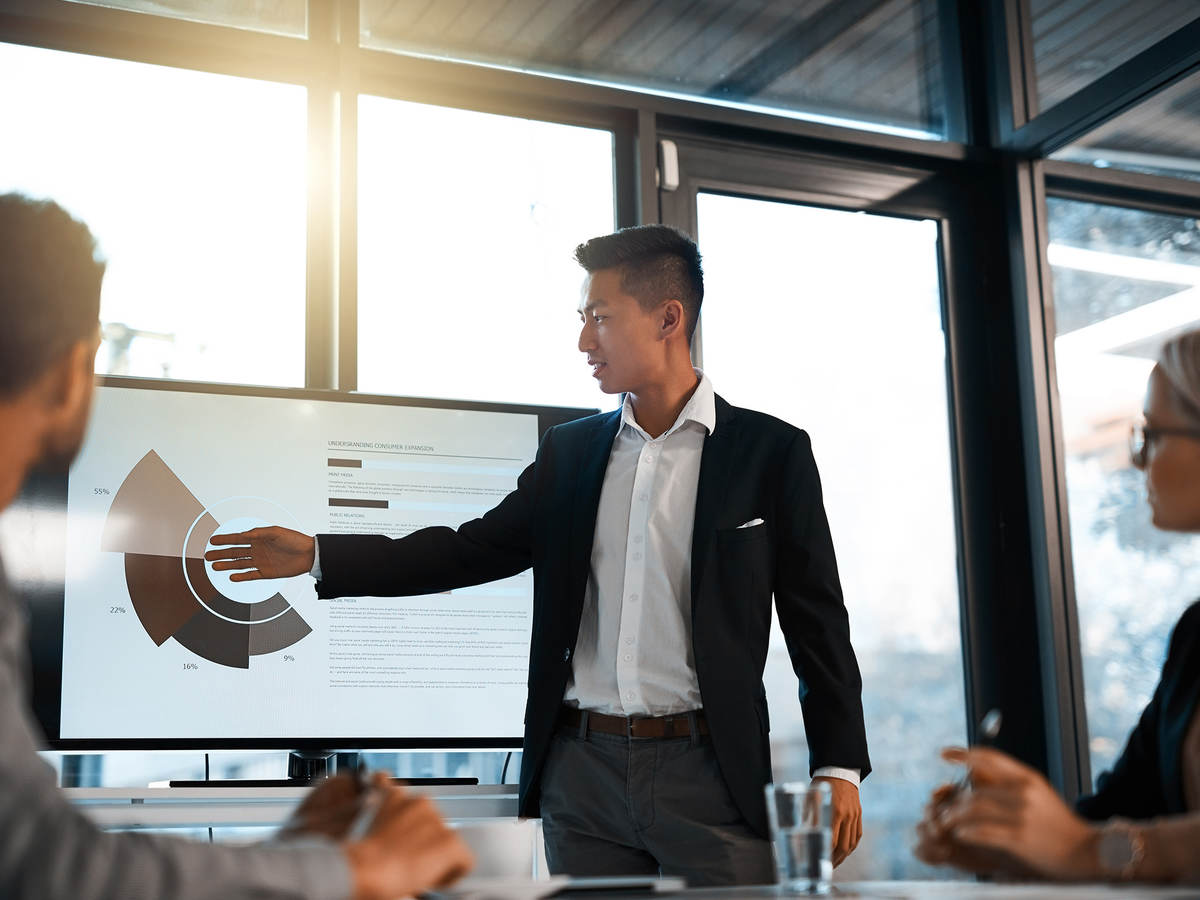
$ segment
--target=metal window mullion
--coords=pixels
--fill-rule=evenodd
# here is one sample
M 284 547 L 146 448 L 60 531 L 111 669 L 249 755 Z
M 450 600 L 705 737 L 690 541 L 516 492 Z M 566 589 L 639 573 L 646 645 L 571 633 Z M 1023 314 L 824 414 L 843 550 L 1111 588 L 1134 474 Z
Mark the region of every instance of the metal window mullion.
M 657 116 L 652 111 L 641 109 L 638 111 L 637 168 L 637 179 L 639 203 L 639 224 L 661 224 L 661 213 L 657 180 L 658 160 L 658 137 Z
M 622 228 L 637 225 L 659 223 L 660 213 L 656 180 L 658 136 L 655 113 L 645 110 L 636 110 L 624 123 L 613 129 L 614 168 L 615 228 Z
M 1027 497 L 1031 477 L 1024 449 L 1027 434 L 1037 425 L 1025 409 L 1021 388 L 1027 366 L 1015 347 L 1021 342 L 1022 324 L 1013 313 L 1013 296 L 1018 292 L 1012 261 L 1022 245 L 1022 222 L 1015 214 L 1000 161 L 954 177 L 948 188 L 947 214 L 943 217 L 944 325 L 946 333 L 950 423 L 959 548 L 960 614 L 968 735 L 974 742 L 982 714 L 995 707 L 1004 713 L 1004 727 L 994 745 L 1044 771 L 1049 769 L 1044 695 L 1045 661 L 1037 649 L 1041 644 L 1033 547 L 1039 540 Z
M 626 117 L 625 122 L 613 129 L 611 137 L 614 209 L 613 227 L 617 229 L 642 224 L 641 216 L 639 158 L 639 133 L 636 115 Z
M 1038 116 L 1039 110 L 1038 80 L 1033 30 L 1032 0 L 1007 0 L 1012 11 L 1010 22 L 1009 40 L 1014 43 L 1017 54 L 1016 61 L 1019 67 L 1014 73 L 1013 87 L 1020 90 L 1019 106 L 1015 106 L 1014 126 L 1018 129 Z
M 1047 186 L 1050 193 L 1057 196 L 1173 215 L 1195 217 L 1200 215 L 1200 181 L 1107 168 L 1102 169 L 1079 163 L 1057 160 L 1047 160 L 1043 164 Z
M 936 0 L 936 29 L 940 53 L 940 61 L 945 109 L 945 132 L 947 139 L 964 144 L 972 141 L 969 109 L 971 101 L 966 92 L 966 80 L 962 73 L 969 64 L 968 54 L 978 54 L 983 50 L 974 41 L 976 35 L 965 27 L 960 15 L 960 0 Z
M 988 105 L 992 146 L 1006 143 L 1015 131 L 1026 123 L 1031 115 L 1031 102 L 1036 103 L 1036 73 L 1032 50 L 1031 18 L 1028 0 L 987 0 L 982 9 L 982 27 L 989 72 L 986 101 Z M 975 15 L 971 8 L 975 0 L 959 0 L 962 19 Z M 970 88 L 977 92 L 980 86 L 977 80 Z M 972 97 L 977 103 L 982 98 Z
M 1046 251 L 1048 242 L 1043 164 L 1039 162 L 1013 162 L 1010 186 L 1021 224 L 1021 246 L 1013 254 L 1015 308 L 1022 379 L 1022 402 L 1028 427 L 1025 434 L 1028 492 L 1039 633 L 1039 652 L 1042 664 L 1049 778 L 1069 800 L 1090 787 L 1090 762 L 1087 750 L 1087 727 L 1071 549 L 1069 515 L 1060 404 L 1057 389 L 1054 348 L 1055 333 L 1051 276 Z
M 305 366 L 305 387 L 312 389 L 332 389 L 337 387 L 338 342 L 338 249 L 337 245 L 338 195 L 339 91 L 335 71 L 328 71 L 325 76 L 308 86 L 307 219 Z M 338 39 L 335 0 L 308 0 L 308 36 L 313 45 L 323 47 L 328 58 L 336 55 Z
M 337 7 L 340 42 L 338 85 L 338 186 L 339 194 L 337 226 L 338 265 L 337 350 L 337 389 L 345 391 L 358 390 L 358 310 L 358 118 L 361 62 L 364 52 L 359 47 L 360 24 L 358 0 L 332 0 Z

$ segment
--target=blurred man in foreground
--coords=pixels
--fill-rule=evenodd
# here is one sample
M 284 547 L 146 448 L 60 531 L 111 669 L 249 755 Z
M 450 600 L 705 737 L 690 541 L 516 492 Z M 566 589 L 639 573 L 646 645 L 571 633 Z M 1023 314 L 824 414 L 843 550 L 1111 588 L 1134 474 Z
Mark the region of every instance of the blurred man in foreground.
M 364 796 L 347 778 L 333 779 L 309 795 L 286 830 L 286 840 L 250 847 L 222 847 L 138 834 L 108 834 L 100 831 L 58 791 L 53 771 L 37 757 L 38 735 L 25 701 L 28 694 L 25 621 L 0 572 L 0 896 L 11 900 L 65 898 L 76 900 L 193 900 L 197 898 L 344 898 L 390 900 L 450 882 L 471 867 L 470 853 L 426 798 L 408 795 L 378 775 L 369 789 L 378 793 L 379 809 L 368 832 L 358 840 L 341 842 Z M 105 265 L 95 259 L 95 242 L 88 229 L 51 202 L 0 194 L 0 475 L 0 511 L 9 505 L 33 469 L 62 470 L 73 460 L 86 432 L 97 347 L 100 287 Z

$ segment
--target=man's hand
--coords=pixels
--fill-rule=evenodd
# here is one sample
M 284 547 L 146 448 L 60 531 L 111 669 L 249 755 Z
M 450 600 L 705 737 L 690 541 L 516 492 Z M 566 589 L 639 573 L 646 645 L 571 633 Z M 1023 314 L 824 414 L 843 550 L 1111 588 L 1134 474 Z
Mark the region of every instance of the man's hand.
M 335 840 L 342 839 L 359 812 L 363 798 L 361 789 L 352 778 L 346 775 L 339 775 L 327 779 L 307 794 L 304 800 L 282 826 L 278 836 L 284 839 L 295 838 L 310 834 L 320 834 Z M 386 775 L 376 775 L 375 786 L 387 788 L 391 785 Z
M 353 876 L 355 900 L 394 900 L 398 897 L 415 897 L 427 890 L 448 885 L 470 871 L 474 861 L 469 850 L 456 833 L 445 824 L 428 797 L 406 794 L 398 787 L 377 788 L 385 793 L 372 827 L 362 839 L 345 845 L 345 851 Z
M 918 828 L 917 856 L 928 862 L 952 864 L 975 872 L 1072 880 L 1085 880 L 1099 876 L 1095 847 L 1098 831 L 1075 815 L 1039 773 L 1000 751 L 988 748 L 951 748 L 942 752 L 943 759 L 969 767 L 971 789 L 944 786 L 936 791 Z
M 210 542 L 215 545 L 237 545 L 205 553 L 205 559 L 212 562 L 214 570 L 248 570 L 236 572 L 229 577 L 233 581 L 243 581 L 282 578 L 305 574 L 311 571 L 315 561 L 315 538 L 299 532 L 276 526 L 269 526 L 238 533 L 212 535 Z
M 838 866 L 854 851 L 861 839 L 863 832 L 861 807 L 858 788 L 852 783 L 844 779 L 827 776 L 817 776 L 813 781 L 822 781 L 829 785 L 832 793 L 831 812 L 832 847 L 832 860 L 834 867 Z

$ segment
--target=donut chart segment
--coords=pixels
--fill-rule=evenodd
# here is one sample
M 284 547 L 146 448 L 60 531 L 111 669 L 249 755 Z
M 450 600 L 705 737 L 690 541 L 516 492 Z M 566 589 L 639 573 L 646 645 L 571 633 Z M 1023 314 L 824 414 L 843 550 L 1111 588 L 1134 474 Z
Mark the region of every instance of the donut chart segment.
M 202 557 L 211 536 L 222 526 L 154 450 L 150 450 L 128 474 L 111 503 L 101 539 L 101 550 L 123 553 L 128 594 L 144 631 L 158 647 L 171 638 L 196 655 L 218 665 L 248 669 L 250 657 L 278 652 L 305 638 L 313 629 L 279 592 L 251 604 L 226 597 L 213 583 Z
M 215 663 L 235 668 L 249 668 L 250 626 L 246 623 L 235 623 L 210 614 L 200 613 L 189 620 L 172 636 L 183 646 L 196 655 Z
M 106 551 L 180 558 L 182 538 L 198 517 L 205 516 L 205 507 L 180 480 L 155 451 L 150 450 L 131 471 L 118 490 L 109 509 L 101 541 L 101 550 Z M 219 526 L 214 519 L 209 535 Z M 203 556 L 202 544 L 197 554 Z
M 145 554 L 126 553 L 124 557 L 126 579 L 129 595 L 135 612 L 145 630 L 157 646 L 161 646 L 189 620 L 203 611 L 203 607 L 187 584 L 178 558 Z
M 268 622 L 250 625 L 250 634 L 249 655 L 254 656 L 264 655 L 280 651 L 291 646 L 309 634 L 313 630 L 294 608 L 289 608 L 284 614 Z

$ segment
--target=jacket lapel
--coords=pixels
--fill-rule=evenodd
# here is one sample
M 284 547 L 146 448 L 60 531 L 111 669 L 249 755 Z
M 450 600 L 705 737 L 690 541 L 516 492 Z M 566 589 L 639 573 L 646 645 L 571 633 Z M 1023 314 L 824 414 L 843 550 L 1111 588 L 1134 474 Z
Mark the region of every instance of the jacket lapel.
M 705 438 L 698 482 L 692 541 L 691 564 L 691 586 L 692 616 L 694 621 L 701 582 L 708 552 L 714 539 L 714 531 L 720 511 L 724 508 L 730 480 L 729 473 L 733 462 L 738 436 L 738 423 L 735 410 L 718 395 L 715 399 L 716 413 L 716 424 L 712 433 Z
M 575 488 L 571 510 L 569 556 L 567 567 L 568 594 L 576 608 L 576 620 L 581 612 L 595 531 L 599 500 L 612 446 L 621 424 L 621 410 L 619 409 L 607 416 L 600 417 L 586 441 Z

